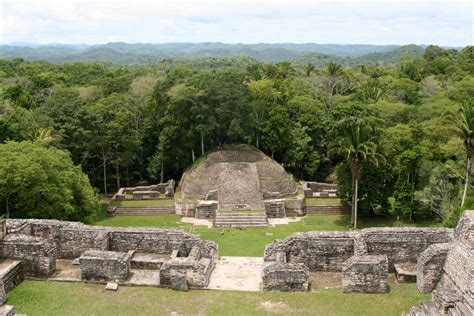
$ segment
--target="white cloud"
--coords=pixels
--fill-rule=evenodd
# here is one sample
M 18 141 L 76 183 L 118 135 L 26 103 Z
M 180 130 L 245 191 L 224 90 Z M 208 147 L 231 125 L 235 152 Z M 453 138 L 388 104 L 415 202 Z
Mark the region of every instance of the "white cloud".
M 373 0 L 357 2 L 352 1 L 268 0 L 264 1 L 246 0 L 199 0 L 153 1 L 139 0 L 127 1 L 99 0 L 95 1 L 37 0 L 0 0 L 0 43 L 21 42 L 102 43 L 110 41 L 139 42 L 198 42 L 211 41 L 252 43 L 259 42 L 307 42 L 330 43 L 364 43 L 385 44 L 430 43 L 454 46 L 462 46 L 473 43 L 473 6 L 470 0 L 450 1 L 405 1 Z

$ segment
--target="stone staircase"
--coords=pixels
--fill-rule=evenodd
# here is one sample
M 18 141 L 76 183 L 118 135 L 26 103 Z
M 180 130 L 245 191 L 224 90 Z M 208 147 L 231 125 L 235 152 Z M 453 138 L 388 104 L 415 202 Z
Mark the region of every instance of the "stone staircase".
M 231 211 L 229 212 L 218 212 L 214 221 L 214 227 L 268 227 L 268 220 L 265 212 L 245 212 Z
M 119 215 L 126 215 L 131 216 L 138 215 L 136 216 L 145 215 L 158 215 L 171 214 L 175 214 L 175 209 L 173 205 L 169 206 L 157 206 L 135 207 L 124 207 L 122 206 L 114 207 L 108 212 L 110 216 Z
M 350 215 L 351 213 L 349 208 L 345 206 L 341 205 L 316 205 L 312 206 L 306 206 L 306 215 Z

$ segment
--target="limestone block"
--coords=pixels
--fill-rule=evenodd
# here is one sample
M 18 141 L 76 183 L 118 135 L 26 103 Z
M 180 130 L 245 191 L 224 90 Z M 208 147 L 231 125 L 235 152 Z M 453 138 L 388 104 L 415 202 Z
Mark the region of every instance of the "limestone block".
M 353 256 L 344 263 L 343 268 L 342 288 L 343 292 L 380 293 L 384 293 L 388 291 L 388 285 L 387 281 L 388 275 L 388 258 L 384 255 L 364 255 L 360 256 Z
M 286 263 L 278 262 L 267 265 L 263 270 L 263 274 L 262 278 L 263 284 L 263 290 L 270 291 L 268 290 L 287 291 L 306 291 L 308 288 L 309 269 L 303 264 Z
M 173 290 L 182 291 L 188 291 L 188 287 L 186 275 L 184 274 L 178 274 L 171 277 L 171 287 Z
M 107 282 L 105 289 L 108 290 L 113 291 L 117 291 L 119 286 L 118 285 L 117 283 L 113 282 L 109 282 L 108 284 Z
M 130 270 L 130 254 L 124 252 L 102 251 L 86 251 L 80 258 L 81 278 L 84 280 L 109 281 L 123 281 L 128 278 Z

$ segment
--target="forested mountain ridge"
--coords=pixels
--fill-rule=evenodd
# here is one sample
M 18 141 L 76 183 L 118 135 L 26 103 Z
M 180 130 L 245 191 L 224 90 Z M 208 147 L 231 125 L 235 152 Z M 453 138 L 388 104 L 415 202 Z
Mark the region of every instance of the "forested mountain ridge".
M 424 50 L 423 46 L 411 45 L 400 46 L 392 45 L 358 45 L 318 44 L 309 43 L 305 44 L 235 44 L 213 43 L 181 43 L 159 44 L 130 44 L 117 42 L 100 45 L 62 45 L 58 44 L 44 45 L 30 45 L 24 44 L 0 46 L 0 58 L 24 58 L 30 60 L 44 60 L 57 63 L 80 61 L 93 61 L 118 64 L 149 64 L 165 58 L 184 59 L 193 59 L 211 57 L 226 57 L 245 56 L 267 62 L 290 61 L 294 63 L 300 63 L 313 62 L 319 65 L 325 60 L 332 60 L 346 65 L 375 63 L 380 62 L 398 62 L 400 57 L 413 56 L 421 56 Z
M 438 216 L 453 224 L 459 211 L 467 157 L 472 157 L 474 130 L 474 47 L 470 46 L 458 51 L 429 45 L 421 56 L 405 58 L 396 63 L 348 66 L 320 55 L 321 63 L 261 62 L 245 56 L 220 58 L 212 57 L 189 60 L 167 59 L 147 65 L 106 65 L 98 63 L 69 62 L 62 64 L 21 59 L 0 59 L 0 159 L 0 215 L 7 204 L 18 217 L 37 216 L 31 211 L 38 205 L 45 205 L 62 194 L 49 187 L 34 196 L 31 189 L 35 182 L 39 186 L 51 176 L 69 196 L 67 206 L 70 220 L 77 217 L 70 205 L 81 202 L 85 211 L 93 204 L 86 176 L 78 176 L 78 164 L 94 187 L 104 193 L 114 192 L 118 187 L 170 179 L 179 179 L 184 169 L 208 151 L 228 143 L 245 143 L 255 146 L 279 162 L 299 179 L 324 181 L 337 178 L 343 202 L 351 202 L 351 183 L 353 146 L 347 142 L 352 133 L 364 136 L 359 155 L 378 159 L 360 160 L 356 170 L 359 174 L 359 205 L 361 213 L 383 212 L 402 217 Z M 32 168 L 37 159 L 48 168 Z M 19 167 L 9 164 L 14 158 Z M 29 152 L 44 153 L 30 157 Z M 32 201 L 27 207 L 19 202 Z M 33 203 L 36 197 L 45 201 Z M 63 173 L 59 165 L 67 165 Z M 28 182 L 19 180 L 28 175 Z

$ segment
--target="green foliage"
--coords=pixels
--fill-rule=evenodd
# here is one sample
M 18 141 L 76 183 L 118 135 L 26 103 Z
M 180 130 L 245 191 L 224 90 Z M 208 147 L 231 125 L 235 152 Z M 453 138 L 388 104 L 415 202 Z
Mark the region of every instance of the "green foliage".
M 109 194 L 121 186 L 180 178 L 183 171 L 204 154 L 224 144 L 243 143 L 254 145 L 276 160 L 299 179 L 323 181 L 330 179 L 338 182 L 343 203 L 350 204 L 352 196 L 351 169 L 335 152 L 356 153 L 359 179 L 359 209 L 366 214 L 376 212 L 389 213 L 404 219 L 437 216 L 433 204 L 421 202 L 417 193 L 430 189 L 434 169 L 441 165 L 453 165 L 460 174 L 464 173 L 465 189 L 472 182 L 467 162 L 471 149 L 469 118 L 474 97 L 473 46 L 458 51 L 432 46 L 425 49 L 415 45 L 382 47 L 364 45 L 351 47 L 307 44 L 243 45 L 209 44 L 129 45 L 121 43 L 111 43 L 69 56 L 65 47 L 62 55 L 55 49 L 27 50 L 25 57 L 32 60 L 40 56 L 58 62 L 75 59 L 112 61 L 123 65 L 76 62 L 59 64 L 23 59 L 0 60 L 0 142 L 30 140 L 41 141 L 44 145 L 68 151 L 73 162 L 80 165 L 94 186 Z M 458 198 L 446 199 L 451 214 L 444 214 L 443 218 L 452 218 L 460 208 Z M 383 155 L 386 161 L 378 166 L 363 161 Z M 16 56 L 15 48 L 0 47 L 2 56 Z M 348 147 L 357 134 L 359 143 Z M 177 55 L 194 59 L 166 58 Z M 235 50 L 248 56 L 234 56 Z M 461 187 L 450 178 L 456 189 Z
M 0 145 L 0 211 L 8 217 L 31 218 L 54 218 L 68 220 L 86 220 L 98 210 L 99 206 L 98 198 L 91 186 L 87 177 L 78 166 L 74 166 L 67 152 L 38 143 L 24 141 L 22 142 L 9 142 Z

